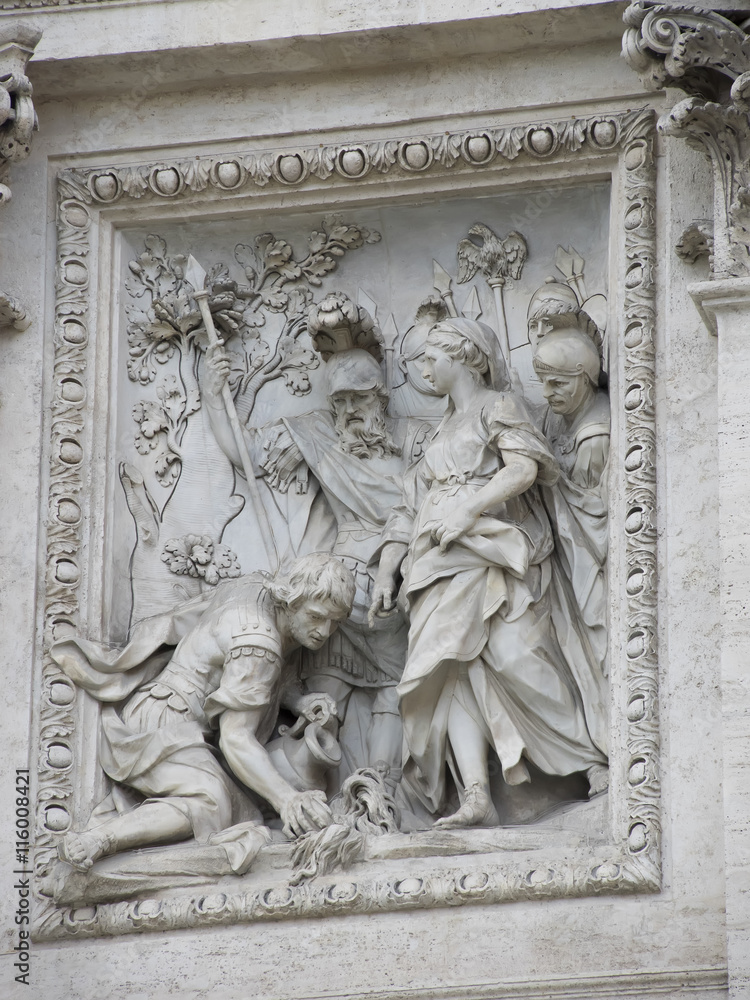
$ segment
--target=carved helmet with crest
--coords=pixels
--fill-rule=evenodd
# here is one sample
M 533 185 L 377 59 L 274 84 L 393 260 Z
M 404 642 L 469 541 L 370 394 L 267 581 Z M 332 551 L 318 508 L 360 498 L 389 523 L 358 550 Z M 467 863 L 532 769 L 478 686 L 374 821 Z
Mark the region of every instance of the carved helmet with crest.
M 315 349 L 326 362 L 335 354 L 354 349 L 366 351 L 379 363 L 383 357 L 383 340 L 380 330 L 368 312 L 354 302 L 344 292 L 330 292 L 321 301 L 310 306 L 307 318 L 308 331 Z
M 554 330 L 572 328 L 577 328 L 590 338 L 596 348 L 601 360 L 603 347 L 603 331 L 606 325 L 606 299 L 601 295 L 591 296 L 581 303 L 575 291 L 568 284 L 563 283 L 552 277 L 548 277 L 543 285 L 535 290 L 529 302 L 527 313 L 527 324 L 531 335 L 532 328 L 541 326 Z M 537 339 L 543 336 L 543 332 L 537 332 Z M 603 309 L 599 300 L 604 301 Z

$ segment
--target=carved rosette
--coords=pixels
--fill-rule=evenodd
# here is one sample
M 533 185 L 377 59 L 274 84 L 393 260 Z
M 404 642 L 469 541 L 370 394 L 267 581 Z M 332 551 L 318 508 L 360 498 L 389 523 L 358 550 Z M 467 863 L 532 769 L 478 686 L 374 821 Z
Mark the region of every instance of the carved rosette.
M 42 896 L 34 931 L 36 939 L 84 937 L 265 920 L 658 890 L 660 886 L 659 752 L 656 645 L 656 575 L 654 370 L 654 315 L 655 193 L 652 112 L 642 111 L 556 122 L 497 127 L 367 143 L 236 154 L 134 166 L 66 170 L 58 178 L 58 274 L 49 475 L 49 519 L 36 814 L 37 866 L 44 867 L 75 809 L 77 728 L 81 725 L 74 687 L 46 654 L 52 639 L 78 627 L 81 615 L 86 485 L 92 463 L 85 412 L 93 361 L 90 335 L 95 312 L 89 285 L 90 253 L 95 242 L 98 210 L 133 201 L 190 200 L 190 209 L 259 185 L 295 186 L 316 179 L 344 187 L 369 175 L 391 173 L 403 179 L 416 172 L 473 171 L 499 161 L 568 161 L 579 154 L 617 164 L 624 178 L 621 228 L 625 243 L 622 274 L 616 279 L 624 291 L 619 405 L 624 436 L 619 474 L 626 502 L 620 556 L 624 548 L 622 594 L 612 594 L 623 609 L 624 635 L 615 638 L 626 693 L 615 706 L 615 729 L 626 732 L 625 787 L 627 821 L 609 843 L 532 865 L 506 854 L 432 859 L 429 873 L 409 874 L 400 863 L 378 862 L 378 871 L 340 872 L 297 886 L 287 885 L 189 893 L 75 909 L 57 907 Z
M 688 263 L 693 264 L 703 256 L 710 258 L 713 252 L 713 225 L 707 220 L 699 220 L 690 224 L 683 232 L 678 242 L 675 246 L 675 252 L 680 258 Z
M 664 4 L 649 0 L 637 0 L 625 11 L 624 20 L 627 26 L 623 39 L 623 55 L 648 88 L 678 87 L 690 95 L 659 120 L 658 128 L 665 134 L 686 139 L 690 145 L 707 154 L 713 163 L 716 191 L 716 213 L 712 264 L 713 276 L 718 278 L 750 274 L 750 81 L 750 35 L 746 16 L 738 13 L 733 20 L 712 11 L 683 4 Z

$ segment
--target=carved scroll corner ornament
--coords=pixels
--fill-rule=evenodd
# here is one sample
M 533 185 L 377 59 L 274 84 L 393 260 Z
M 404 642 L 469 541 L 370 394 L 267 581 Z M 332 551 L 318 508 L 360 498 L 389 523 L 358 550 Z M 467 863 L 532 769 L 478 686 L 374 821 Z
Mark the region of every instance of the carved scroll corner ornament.
M 11 330 L 18 332 L 22 332 L 28 328 L 31 321 L 23 305 L 16 299 L 5 293 L 0 290 L 0 331 Z
M 25 73 L 27 63 L 41 37 L 42 31 L 22 23 L 4 28 L 0 27 L 0 207 L 9 201 L 12 196 L 10 185 L 10 163 L 26 158 L 29 154 L 32 134 L 38 125 L 31 95 L 32 91 L 31 83 Z M 30 321 L 22 304 L 7 294 L 0 292 L 0 331 L 10 329 L 20 332 L 28 328 Z
M 678 87 L 690 95 L 659 120 L 659 130 L 664 134 L 686 139 L 690 145 L 709 155 L 714 168 L 715 184 L 719 184 L 723 193 L 723 216 L 715 220 L 712 272 L 714 277 L 742 276 L 750 273 L 750 74 L 750 19 L 738 12 L 721 15 L 711 10 L 683 4 L 663 4 L 650 0 L 635 0 L 626 10 L 622 55 L 648 88 Z
M 0 29 L 0 205 L 11 199 L 11 191 L 9 185 L 9 164 L 28 157 L 33 132 L 39 127 L 32 99 L 32 86 L 26 74 L 26 66 L 42 34 L 41 30 L 22 24 Z
M 750 41 L 746 30 L 750 19 L 741 13 L 721 15 L 707 8 L 680 3 L 661 3 L 656 0 L 634 0 L 624 13 L 623 19 L 627 27 L 623 37 L 623 56 L 632 68 L 638 72 L 645 86 L 657 89 L 673 86 L 710 100 L 723 101 L 732 81 L 750 68 Z
M 675 246 L 675 252 L 679 258 L 689 264 L 694 264 L 702 257 L 711 257 L 713 250 L 713 227 L 709 220 L 697 220 L 685 228 Z

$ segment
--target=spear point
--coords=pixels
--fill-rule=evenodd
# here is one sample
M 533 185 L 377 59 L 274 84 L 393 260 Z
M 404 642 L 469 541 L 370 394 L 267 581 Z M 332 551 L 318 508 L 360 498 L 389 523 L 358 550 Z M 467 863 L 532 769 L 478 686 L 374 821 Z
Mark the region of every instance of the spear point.
M 433 286 L 438 293 L 442 296 L 446 296 L 451 292 L 452 278 L 448 273 L 437 261 L 433 259 Z
M 206 272 L 192 255 L 189 255 L 185 271 L 185 280 L 190 283 L 196 293 L 204 291 L 205 286 Z

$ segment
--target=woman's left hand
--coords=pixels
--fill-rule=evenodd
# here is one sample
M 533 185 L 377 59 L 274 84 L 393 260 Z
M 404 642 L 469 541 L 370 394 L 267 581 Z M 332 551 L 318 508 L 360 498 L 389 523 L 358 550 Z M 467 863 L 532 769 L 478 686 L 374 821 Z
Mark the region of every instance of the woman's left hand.
M 478 515 L 464 506 L 459 505 L 445 517 L 443 521 L 432 530 L 432 536 L 439 545 L 440 552 L 444 552 L 450 544 L 468 531 L 477 521 Z

